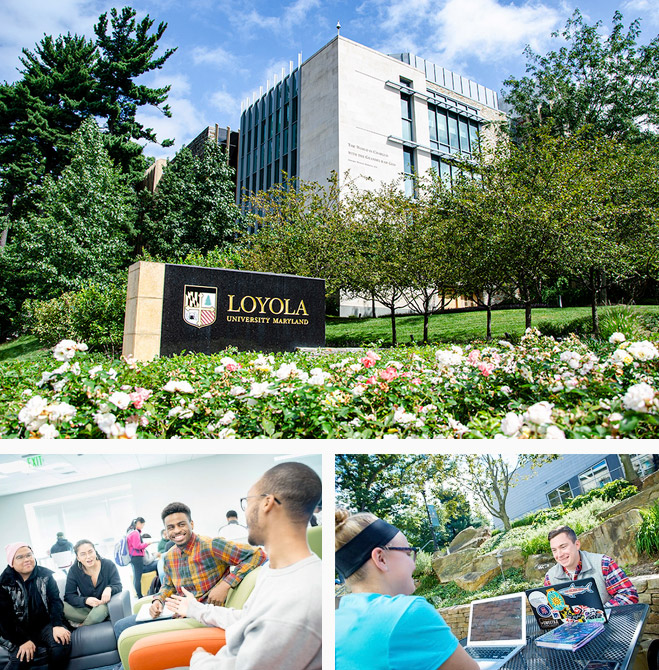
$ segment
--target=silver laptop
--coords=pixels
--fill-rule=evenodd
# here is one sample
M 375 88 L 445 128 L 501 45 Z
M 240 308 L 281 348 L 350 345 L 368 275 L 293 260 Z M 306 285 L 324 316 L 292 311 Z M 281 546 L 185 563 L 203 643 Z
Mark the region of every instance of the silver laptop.
M 522 592 L 483 600 L 479 600 L 471 602 L 467 643 L 465 649 L 478 664 L 481 670 L 496 670 L 526 646 L 526 594 Z

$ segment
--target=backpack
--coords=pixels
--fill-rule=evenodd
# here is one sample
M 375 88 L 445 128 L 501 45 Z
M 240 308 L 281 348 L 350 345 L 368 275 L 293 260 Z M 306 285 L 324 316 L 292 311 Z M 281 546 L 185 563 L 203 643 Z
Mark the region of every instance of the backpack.
M 124 536 L 116 542 L 114 546 L 114 560 L 117 565 L 121 566 L 125 566 L 130 564 L 130 557 L 128 549 L 127 541 L 127 537 Z

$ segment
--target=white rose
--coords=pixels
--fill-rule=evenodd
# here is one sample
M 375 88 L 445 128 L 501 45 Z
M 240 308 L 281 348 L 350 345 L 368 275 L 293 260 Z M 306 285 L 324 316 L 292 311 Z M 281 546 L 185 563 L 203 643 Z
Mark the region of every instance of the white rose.
M 179 381 L 171 380 L 161 389 L 168 392 L 173 392 L 186 393 L 190 394 L 194 393 L 194 389 L 189 382 L 185 381 Z
M 502 432 L 509 437 L 516 435 L 522 427 L 523 423 L 523 419 L 514 412 L 508 412 L 502 421 L 500 427 Z
M 545 439 L 565 439 L 565 435 L 563 431 L 553 424 L 547 427 L 545 435 Z
M 629 388 L 622 399 L 622 403 L 625 408 L 631 410 L 644 413 L 649 412 L 655 398 L 656 392 L 651 386 L 646 383 L 639 383 Z
M 627 340 L 624 334 L 619 332 L 614 332 L 609 338 L 609 342 L 613 344 L 618 344 L 623 342 Z
M 121 391 L 114 391 L 108 398 L 108 402 L 112 403 L 119 409 L 123 410 L 127 408 L 131 403 L 131 399 L 129 394 Z
M 523 417 L 529 422 L 538 425 L 546 424 L 551 422 L 551 417 L 553 406 L 554 405 L 546 401 L 541 401 L 529 407 Z

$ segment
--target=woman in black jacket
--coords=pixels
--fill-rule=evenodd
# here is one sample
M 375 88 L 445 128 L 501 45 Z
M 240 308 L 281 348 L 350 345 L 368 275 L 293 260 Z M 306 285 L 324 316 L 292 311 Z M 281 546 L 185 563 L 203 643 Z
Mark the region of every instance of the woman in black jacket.
M 77 560 L 70 568 L 67 577 L 64 600 L 64 616 L 75 625 L 89 625 L 101 622 L 108 618 L 109 614 L 107 604 L 115 593 L 121 592 L 122 586 L 117 568 L 113 562 L 107 559 L 101 558 L 91 541 L 83 539 L 77 542 L 74 548 Z

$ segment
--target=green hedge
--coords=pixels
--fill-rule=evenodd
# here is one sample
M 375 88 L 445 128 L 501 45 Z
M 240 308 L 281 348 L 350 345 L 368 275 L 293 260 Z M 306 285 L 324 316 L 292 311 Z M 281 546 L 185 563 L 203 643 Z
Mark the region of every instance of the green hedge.
M 70 339 L 85 343 L 93 350 L 101 350 L 114 356 L 120 353 L 122 345 L 126 295 L 126 278 L 118 278 L 107 284 L 90 283 L 80 290 L 66 293 L 50 300 L 29 300 L 24 303 L 24 316 L 26 329 L 44 344 L 51 346 L 64 339 Z

